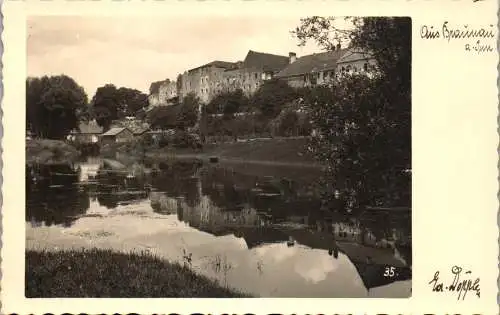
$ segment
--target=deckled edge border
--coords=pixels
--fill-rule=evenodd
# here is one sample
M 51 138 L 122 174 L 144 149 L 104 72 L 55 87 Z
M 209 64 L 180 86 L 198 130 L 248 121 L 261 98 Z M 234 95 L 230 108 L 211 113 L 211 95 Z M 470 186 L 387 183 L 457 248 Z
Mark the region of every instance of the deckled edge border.
M 2 1 L 0 0 L 0 67 L 0 156 L 1 154 L 0 161 L 0 284 L 2 280 L 3 262 L 2 256 L 3 252 L 3 217 L 1 209 L 3 209 L 3 143 L 4 139 L 3 134 L 3 117 L 4 95 L 4 76 L 3 78 L 4 60 L 4 18 L 3 9 L 6 1 L 9 0 Z M 2 309 L 2 303 L 0 298 L 0 313 Z M 0 285 L 0 296 L 2 295 L 2 288 Z
M 497 168 L 497 180 L 499 184 L 500 184 L 500 161 L 499 157 L 500 151 L 500 144 L 499 140 L 500 132 L 500 60 L 497 66 L 497 94 L 498 98 L 497 109 Z M 500 305 L 500 251 L 498 252 L 497 269 L 497 305 Z M 497 8 L 497 59 L 500 54 L 500 37 L 498 32 L 500 31 L 500 4 Z M 500 202 L 499 203 L 499 207 L 497 211 L 497 227 L 499 250 L 500 248 Z M 500 201 L 500 185 L 499 186 L 497 193 L 497 201 Z
M 3 230 L 3 217 L 1 209 L 3 209 L 3 140 L 3 118 L 4 94 L 3 73 L 4 47 L 3 43 L 4 37 L 4 15 L 3 13 L 4 1 L 0 0 L 0 156 L 1 154 L 0 161 L 0 283 L 2 279 L 2 268 Z M 497 115 L 497 135 L 500 140 L 500 58 L 497 67 L 497 91 L 498 101 L 497 106 L 498 110 Z M 499 189 L 497 192 L 497 199 L 499 202 L 499 207 L 497 211 L 498 244 L 500 250 L 500 158 L 497 158 L 497 169 L 498 173 L 497 178 L 499 185 Z M 500 251 L 499 249 L 497 265 L 498 267 L 497 280 L 497 304 L 500 305 Z M 497 31 L 500 31 L 500 6 L 497 7 Z M 497 54 L 500 55 L 500 36 L 497 37 Z M 500 156 L 500 141 L 497 140 L 497 156 Z M 2 309 L 2 303 L 0 298 L 0 313 Z M 1 295 L 1 285 L 0 287 L 0 297 Z

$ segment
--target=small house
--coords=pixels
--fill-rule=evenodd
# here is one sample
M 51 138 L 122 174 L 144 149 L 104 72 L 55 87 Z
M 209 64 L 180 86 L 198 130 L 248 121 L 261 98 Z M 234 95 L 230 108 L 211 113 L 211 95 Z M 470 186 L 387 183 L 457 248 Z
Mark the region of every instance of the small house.
M 68 140 L 81 143 L 90 144 L 97 143 L 99 138 L 103 131 L 103 128 L 99 126 L 95 120 L 88 122 L 81 122 L 77 129 L 73 130 L 68 137 Z
M 125 127 L 121 127 L 119 128 L 112 128 L 110 129 L 105 133 L 101 135 L 100 140 L 102 145 L 108 144 L 119 143 L 124 143 L 133 140 L 134 136 L 133 132 L 127 128 Z

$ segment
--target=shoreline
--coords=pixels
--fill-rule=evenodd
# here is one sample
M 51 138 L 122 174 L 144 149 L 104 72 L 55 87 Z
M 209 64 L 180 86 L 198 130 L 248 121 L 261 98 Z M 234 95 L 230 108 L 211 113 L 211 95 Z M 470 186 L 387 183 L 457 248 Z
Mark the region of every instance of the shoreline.
M 146 155 L 147 158 L 162 160 L 166 159 L 187 160 L 199 160 L 206 163 L 211 163 L 215 165 L 220 163 L 229 164 L 247 164 L 269 166 L 297 167 L 306 168 L 321 169 L 325 166 L 316 163 L 296 162 L 279 161 L 267 160 L 244 159 L 242 158 L 213 156 L 209 154 L 205 153 L 195 154 L 185 154 L 167 153 L 147 152 Z M 217 158 L 217 162 L 210 162 L 210 158 Z
M 259 139 L 254 141 L 211 144 L 207 144 L 203 149 L 197 150 L 189 148 L 145 148 L 141 150 L 134 148 L 127 148 L 127 145 L 108 147 L 103 147 L 97 157 L 135 161 L 146 158 L 157 160 L 198 160 L 205 163 L 244 164 L 283 167 L 295 167 L 317 169 L 321 169 L 325 166 L 319 163 L 304 149 L 308 140 L 304 138 L 276 138 L 274 139 Z M 26 141 L 26 165 L 39 164 L 43 165 L 76 163 L 82 155 L 75 146 L 61 140 L 33 139 Z

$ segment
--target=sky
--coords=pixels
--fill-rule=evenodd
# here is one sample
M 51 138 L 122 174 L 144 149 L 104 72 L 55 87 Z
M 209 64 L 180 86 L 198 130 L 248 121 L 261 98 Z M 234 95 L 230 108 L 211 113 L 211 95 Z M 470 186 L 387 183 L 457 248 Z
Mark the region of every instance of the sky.
M 179 73 L 215 60 L 232 61 L 243 60 L 249 50 L 264 52 L 288 56 L 288 52 L 297 52 L 297 57 L 321 51 L 313 42 L 298 48 L 298 40 L 289 33 L 299 24 L 299 18 L 287 17 L 277 18 L 223 17 L 207 17 L 189 21 L 184 18 L 163 18 L 157 17 L 139 18 L 81 17 L 42 16 L 28 18 L 27 59 L 27 76 L 36 76 L 65 74 L 71 77 L 84 88 L 90 99 L 94 94 L 96 89 L 108 83 L 121 87 L 134 88 L 147 93 L 152 82 L 167 79 L 175 80 Z

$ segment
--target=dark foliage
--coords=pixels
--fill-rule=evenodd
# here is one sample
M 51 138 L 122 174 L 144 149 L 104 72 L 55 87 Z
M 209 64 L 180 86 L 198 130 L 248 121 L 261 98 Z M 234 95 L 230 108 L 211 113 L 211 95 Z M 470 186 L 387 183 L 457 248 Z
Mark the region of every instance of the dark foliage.
M 181 108 L 181 104 L 176 104 L 169 106 L 160 106 L 153 109 L 147 113 L 147 119 L 152 129 L 162 129 L 164 130 L 177 128 L 178 123 L 177 122 L 177 117 L 179 113 Z
M 87 96 L 83 88 L 76 83 L 73 79 L 65 75 L 45 77 L 38 78 L 28 78 L 26 81 L 26 93 L 27 127 L 31 132 L 37 136 L 52 139 L 62 139 L 73 129 L 77 128 L 80 116 L 86 111 L 88 100 Z
M 109 128 L 113 120 L 121 119 L 127 116 L 134 116 L 139 111 L 145 108 L 148 104 L 147 95 L 137 90 L 124 87 L 118 88 L 111 84 L 106 84 L 106 85 L 98 88 L 91 102 L 92 113 L 98 124 L 106 130 Z
M 250 100 L 250 106 L 259 110 L 265 118 L 273 118 L 277 116 L 285 105 L 294 100 L 298 97 L 298 93 L 295 89 L 291 87 L 285 82 L 281 80 L 277 80 L 273 79 L 262 84 L 252 97 Z
M 183 84 L 182 80 L 182 76 L 180 73 L 177 77 L 176 83 L 177 95 L 181 95 L 182 86 Z
M 328 165 L 328 170 L 325 176 L 325 199 L 330 205 L 346 209 L 359 209 L 369 205 L 376 206 L 409 206 L 411 202 L 411 38 L 411 20 L 407 18 L 374 18 L 352 19 L 355 26 L 354 30 L 346 31 L 339 30 L 332 26 L 334 18 L 313 17 L 302 20 L 302 24 L 295 32 L 300 41 L 312 39 L 327 49 L 331 49 L 336 41 L 346 36 L 351 39 L 352 48 L 359 47 L 373 54 L 378 64 L 379 73 L 371 78 L 361 75 L 350 76 L 340 79 L 333 88 L 323 87 L 317 88 L 305 95 L 306 102 L 311 108 L 312 117 L 318 136 L 313 138 L 311 149 L 320 161 Z
M 182 105 L 177 117 L 177 128 L 182 130 L 186 130 L 187 128 L 194 127 L 198 121 L 200 110 L 200 102 L 199 98 L 195 96 L 195 94 L 191 93 L 187 95 L 182 99 Z
M 249 100 L 244 94 L 241 89 L 237 89 L 237 90 L 230 92 L 223 93 L 218 95 L 212 100 L 207 105 L 207 114 L 222 114 L 228 118 L 232 117 L 236 113 L 247 109 Z
M 200 100 L 193 94 L 189 94 L 182 99 L 181 103 L 168 106 L 160 106 L 153 109 L 147 114 L 147 119 L 153 129 L 175 129 L 186 130 L 191 127 L 194 127 L 198 121 L 198 117 L 200 108 Z

